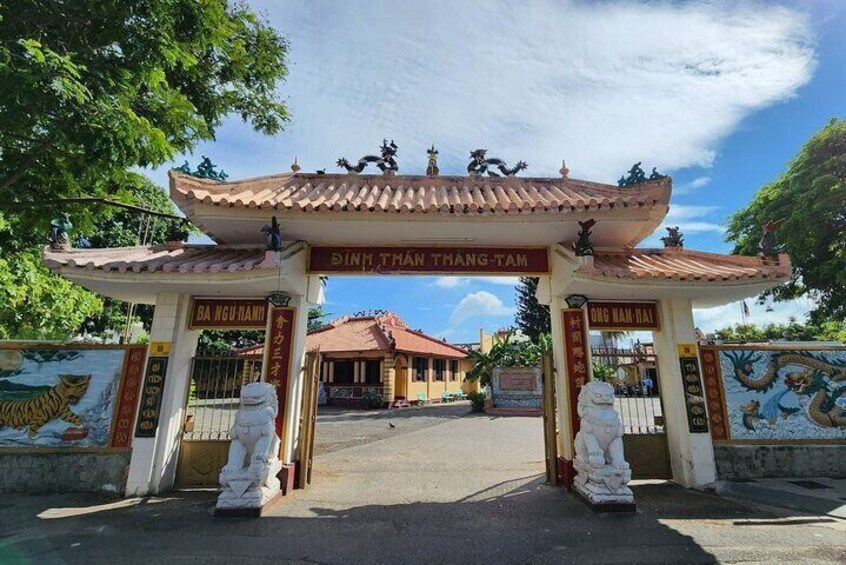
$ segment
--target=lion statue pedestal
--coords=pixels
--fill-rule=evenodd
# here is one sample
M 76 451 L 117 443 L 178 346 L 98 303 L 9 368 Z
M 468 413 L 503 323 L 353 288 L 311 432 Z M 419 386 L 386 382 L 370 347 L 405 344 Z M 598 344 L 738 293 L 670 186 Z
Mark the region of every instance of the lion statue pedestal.
M 582 387 L 578 399 L 578 413 L 581 419 L 580 429 L 575 438 L 575 451 L 574 468 L 577 473 L 574 480 L 574 488 L 595 511 L 635 511 L 633 494 L 627 485 L 631 478 L 630 465 L 625 461 L 622 442 L 623 428 L 619 417 L 614 408 L 614 389 L 610 384 L 597 381 L 590 381 Z
M 235 422 L 230 432 L 231 441 L 227 463 L 221 470 L 219 481 L 223 488 L 216 505 L 215 516 L 261 516 L 261 510 L 281 494 L 281 484 L 277 477 L 283 466 L 278 458 L 280 440 L 276 433 L 275 422 L 278 411 L 278 402 L 275 388 L 267 383 L 258 382 L 248 384 L 241 388 L 240 407 L 235 416 Z

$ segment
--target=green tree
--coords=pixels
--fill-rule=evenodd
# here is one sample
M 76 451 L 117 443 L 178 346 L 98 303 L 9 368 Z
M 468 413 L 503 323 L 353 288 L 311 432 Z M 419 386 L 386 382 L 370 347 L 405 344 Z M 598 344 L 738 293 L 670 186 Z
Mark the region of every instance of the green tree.
M 331 315 L 325 311 L 322 305 L 316 305 L 310 307 L 308 311 L 308 330 L 309 332 L 321 329 L 328 324 L 322 320 Z
M 786 324 L 772 323 L 761 326 L 753 323 L 749 324 L 738 324 L 719 329 L 714 332 L 714 336 L 718 339 L 728 341 L 765 341 L 769 340 L 818 341 L 837 341 L 846 342 L 846 322 L 827 321 L 821 324 L 816 324 L 812 322 L 802 323 L 791 317 Z
M 477 350 L 470 350 L 467 355 L 473 363 L 472 368 L 466 373 L 465 380 L 472 382 L 479 381 L 482 387 L 488 385 L 491 381 L 493 369 L 497 367 L 528 366 L 537 366 L 540 362 L 541 355 L 551 351 L 551 340 L 547 334 L 541 334 L 536 343 L 530 342 L 513 342 L 514 331 L 510 331 L 501 339 L 496 341 L 488 353 L 483 353 Z
M 127 3 L 96 0 L 54 1 L 20 0 L 0 6 L 0 199 L 17 212 L 5 219 L 13 225 L 18 242 L 23 234 L 40 236 L 62 207 L 62 197 L 118 196 L 127 193 L 131 167 L 156 167 L 170 162 L 176 155 L 191 151 L 199 141 L 212 140 L 226 115 L 235 114 L 266 135 L 279 132 L 289 117 L 276 85 L 287 76 L 286 57 L 289 43 L 244 3 L 221 0 L 140 0 Z M 73 222 L 84 232 L 92 230 L 96 215 L 77 213 Z
M 550 314 L 548 306 L 540 304 L 535 295 L 540 280 L 536 277 L 521 277 L 516 288 L 517 294 L 516 302 L 517 306 L 516 322 L 521 331 L 535 343 L 541 334 L 547 334 L 551 332 Z
M 735 243 L 735 252 L 750 255 L 756 254 L 764 223 L 770 220 L 785 220 L 777 234 L 792 262 L 795 275 L 790 282 L 767 292 L 776 300 L 786 300 L 805 295 L 814 297 L 818 306 L 811 314 L 813 320 L 819 323 L 829 320 L 846 321 L 846 121 L 833 119 L 829 124 L 809 139 L 783 173 L 773 182 L 766 185 L 758 191 L 749 205 L 735 213 L 729 221 L 726 239 Z

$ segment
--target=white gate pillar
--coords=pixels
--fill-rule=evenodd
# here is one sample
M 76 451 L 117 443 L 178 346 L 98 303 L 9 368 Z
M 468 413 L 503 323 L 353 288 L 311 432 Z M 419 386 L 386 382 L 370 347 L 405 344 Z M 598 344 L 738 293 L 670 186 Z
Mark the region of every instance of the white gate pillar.
M 687 299 L 667 299 L 660 302 L 661 330 L 653 333 L 654 346 L 658 364 L 660 392 L 663 406 L 673 477 L 676 483 L 689 488 L 704 488 L 714 483 L 716 479 L 716 471 L 713 448 L 710 433 L 690 433 L 686 407 L 686 399 L 679 358 L 678 344 L 696 344 L 691 301 Z
M 126 487 L 126 496 L 140 496 L 162 492 L 171 488 L 174 482 L 185 412 L 186 398 L 189 386 L 191 366 L 200 332 L 188 330 L 188 318 L 190 314 L 191 296 L 182 294 L 161 294 L 156 297 L 156 303 L 150 336 L 150 342 L 165 342 L 170 344 L 167 366 L 156 434 L 154 438 L 143 438 L 133 437 L 131 462 Z

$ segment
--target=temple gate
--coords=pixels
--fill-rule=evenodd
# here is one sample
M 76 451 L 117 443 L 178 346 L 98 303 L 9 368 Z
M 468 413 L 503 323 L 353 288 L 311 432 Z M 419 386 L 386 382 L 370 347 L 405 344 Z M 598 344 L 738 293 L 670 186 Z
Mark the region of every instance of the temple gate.
M 151 341 L 169 344 L 160 417 L 150 436 L 135 436 L 126 492 L 128 496 L 162 492 L 173 486 L 183 438 L 198 331 L 195 316 L 215 318 L 206 310 L 194 311 L 198 299 L 267 300 L 267 345 L 260 378 L 276 385 L 281 407 L 277 428 L 282 439 L 283 484 L 292 482 L 302 452 L 301 425 L 304 405 L 306 309 L 323 301 L 322 274 L 398 274 L 527 275 L 540 277 L 537 297 L 551 309 L 558 436 L 555 443 L 561 477 L 566 484 L 572 480 L 573 438 L 580 422 L 572 407 L 580 387 L 592 377 L 591 355 L 585 339 L 591 326 L 588 315 L 591 302 L 616 301 L 652 304 L 656 363 L 660 372 L 662 408 L 673 481 L 688 487 L 706 487 L 715 481 L 714 455 L 704 415 L 697 421 L 696 373 L 688 369 L 698 361 L 691 308 L 715 306 L 755 295 L 790 278 L 791 270 L 787 256 L 741 257 L 685 250 L 677 233 L 660 250 L 634 247 L 659 227 L 668 211 L 672 185 L 669 177 L 634 175 L 617 186 L 571 179 L 564 167 L 559 178 L 517 178 L 519 168 L 504 171 L 505 177 L 484 178 L 476 166 L 467 177 L 440 177 L 435 166 L 430 176 L 400 176 L 389 166 L 383 174 L 291 173 L 232 182 L 198 178 L 172 170 L 170 174 L 170 197 L 217 245 L 193 245 L 176 242 L 163 246 L 110 249 L 46 248 L 43 259 L 52 270 L 92 290 L 112 297 L 156 306 Z M 221 318 L 238 315 L 228 310 Z

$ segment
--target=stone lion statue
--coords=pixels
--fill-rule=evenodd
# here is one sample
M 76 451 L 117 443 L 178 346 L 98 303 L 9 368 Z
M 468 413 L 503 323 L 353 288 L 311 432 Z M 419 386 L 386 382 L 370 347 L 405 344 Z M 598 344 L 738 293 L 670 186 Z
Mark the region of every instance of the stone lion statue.
M 629 503 L 633 502 L 631 491 L 626 485 L 632 479 L 629 465 L 625 460 L 622 440 L 623 428 L 619 417 L 614 408 L 614 389 L 610 384 L 598 381 L 590 381 L 582 387 L 578 399 L 578 413 L 581 419 L 579 432 L 575 436 L 575 454 L 574 467 L 577 472 L 574 487 L 593 502 L 618 502 Z
M 259 508 L 280 492 L 280 482 L 277 476 L 283 466 L 278 459 L 280 439 L 276 434 L 275 422 L 278 412 L 278 402 L 275 387 L 267 383 L 257 382 L 242 386 L 240 396 L 240 407 L 235 416 L 235 421 L 230 433 L 231 440 L 227 464 L 222 468 L 219 479 L 223 489 L 218 499 L 217 508 Z

